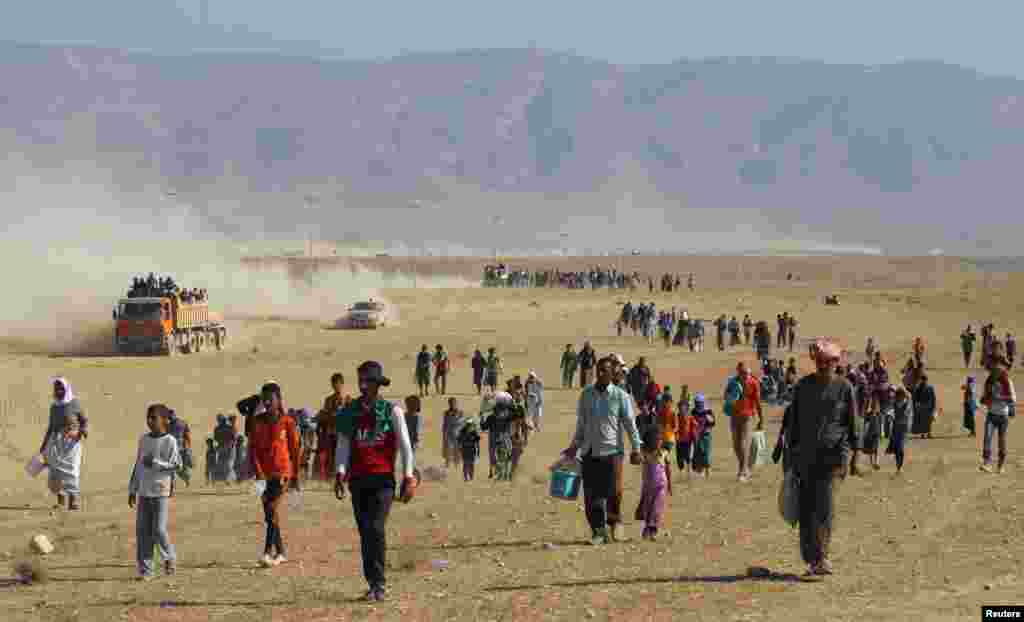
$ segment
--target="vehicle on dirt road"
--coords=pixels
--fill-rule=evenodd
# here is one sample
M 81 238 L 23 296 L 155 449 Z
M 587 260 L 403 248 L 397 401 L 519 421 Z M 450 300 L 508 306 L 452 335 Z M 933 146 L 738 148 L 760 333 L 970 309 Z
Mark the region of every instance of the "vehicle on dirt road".
M 172 356 L 179 353 L 197 353 L 210 346 L 220 351 L 226 346 L 227 330 L 218 314 L 211 312 L 207 302 L 184 302 L 176 295 L 122 298 L 114 312 L 115 329 L 114 334 L 114 349 L 119 354 L 140 354 Z
M 343 317 L 336 322 L 335 328 L 348 329 L 375 329 L 387 326 L 388 309 L 385 303 L 372 300 L 366 301 L 360 301 L 351 306 Z

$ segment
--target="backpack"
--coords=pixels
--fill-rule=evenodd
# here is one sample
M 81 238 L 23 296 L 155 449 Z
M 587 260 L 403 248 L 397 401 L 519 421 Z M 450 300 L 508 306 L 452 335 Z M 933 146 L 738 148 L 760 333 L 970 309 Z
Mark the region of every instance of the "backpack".
M 724 396 L 724 411 L 727 416 L 732 416 L 733 407 L 736 402 L 743 398 L 744 388 L 738 377 L 735 376 L 730 378 L 726 385 Z

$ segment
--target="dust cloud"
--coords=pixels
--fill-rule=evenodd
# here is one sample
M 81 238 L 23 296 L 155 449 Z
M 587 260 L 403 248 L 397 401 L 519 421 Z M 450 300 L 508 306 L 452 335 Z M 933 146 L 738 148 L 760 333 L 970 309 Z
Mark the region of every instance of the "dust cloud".
M 382 274 L 353 262 L 333 270 L 320 270 L 298 278 L 281 265 L 251 269 L 240 262 L 246 249 L 239 241 L 208 230 L 193 210 L 169 197 L 158 187 L 128 192 L 94 179 L 20 170 L 0 191 L 0 201 L 13 208 L 5 214 L 0 257 L 8 269 L 6 302 L 0 308 L 0 349 L 21 352 L 101 356 L 113 352 L 113 307 L 125 295 L 133 277 L 153 273 L 172 276 L 180 286 L 208 289 L 212 311 L 223 313 L 231 336 L 238 337 L 239 319 L 268 318 L 334 323 L 354 301 L 371 297 L 386 301 L 384 289 L 413 286 L 413 277 L 402 273 Z M 416 287 L 456 287 L 468 285 L 460 279 L 416 277 Z M 256 231 L 252 239 L 261 239 L 264 233 Z

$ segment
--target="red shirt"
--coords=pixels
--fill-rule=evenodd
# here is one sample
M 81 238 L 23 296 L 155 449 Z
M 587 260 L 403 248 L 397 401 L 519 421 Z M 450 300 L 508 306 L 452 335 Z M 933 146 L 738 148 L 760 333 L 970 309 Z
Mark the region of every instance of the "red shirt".
M 249 454 L 256 479 L 281 478 L 298 479 L 297 467 L 300 461 L 300 441 L 295 422 L 292 417 L 283 415 L 278 417 L 276 423 L 267 414 L 249 417 L 251 423 L 249 437 L 250 443 Z
M 393 475 L 398 445 L 398 438 L 393 426 L 385 431 L 375 433 L 376 417 L 373 412 L 363 412 L 355 418 L 351 442 L 351 469 L 348 478 L 353 479 L 373 475 Z
M 757 413 L 757 406 L 760 402 L 760 383 L 752 374 L 742 380 L 743 390 L 743 397 L 734 404 L 733 416 L 750 417 Z

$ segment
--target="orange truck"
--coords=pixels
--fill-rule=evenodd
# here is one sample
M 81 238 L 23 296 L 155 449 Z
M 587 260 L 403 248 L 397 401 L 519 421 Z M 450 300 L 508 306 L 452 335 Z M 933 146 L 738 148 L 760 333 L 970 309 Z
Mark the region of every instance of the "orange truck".
M 184 303 L 176 296 L 122 297 L 114 311 L 114 349 L 119 354 L 143 354 L 172 356 L 179 353 L 198 353 L 208 346 L 221 350 L 226 346 L 227 332 L 221 316 L 210 311 L 207 302 Z

